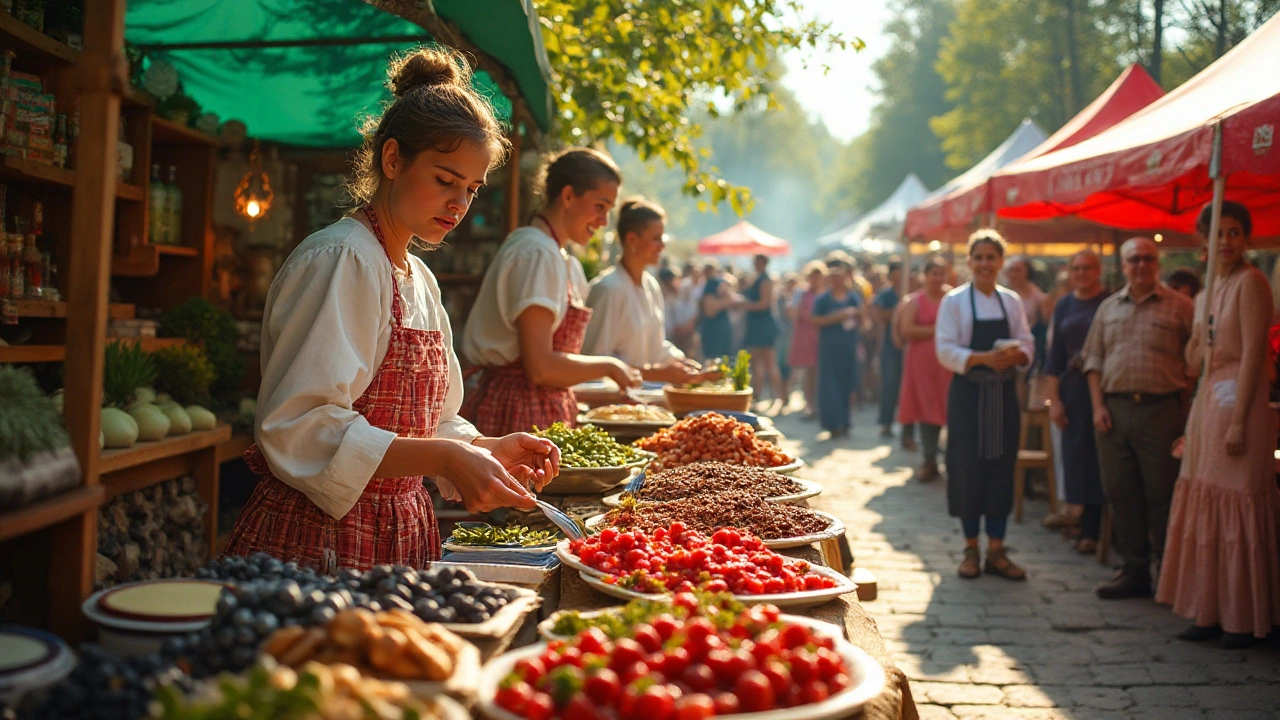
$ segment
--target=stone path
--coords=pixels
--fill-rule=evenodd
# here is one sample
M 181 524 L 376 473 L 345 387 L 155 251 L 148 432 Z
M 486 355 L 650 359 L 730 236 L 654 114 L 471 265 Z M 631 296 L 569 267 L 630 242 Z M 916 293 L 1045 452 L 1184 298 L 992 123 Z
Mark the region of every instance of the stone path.
M 1012 557 L 1029 571 L 1029 581 L 1020 584 L 989 575 L 966 581 L 955 575 L 963 542 L 958 523 L 946 515 L 944 483 L 922 484 L 909 480 L 917 457 L 879 440 L 872 410 L 860 410 L 852 438 L 834 442 L 815 440 L 820 428 L 791 414 L 777 420 L 780 429 L 811 466 L 801 473 L 825 485 L 815 505 L 844 519 L 856 561 L 878 576 L 879 598 L 867 604 L 900 668 L 910 676 L 914 695 L 923 720 L 962 718 L 1107 720 L 1115 717 L 1158 720 L 1280 718 L 1280 651 L 1274 647 L 1229 652 L 1214 644 L 1192 644 L 1172 638 L 1187 623 L 1151 600 L 1100 601 L 1092 591 L 1113 573 L 1038 524 L 1047 511 L 1045 502 L 1029 502 L 1023 524 L 1011 523 L 1008 541 Z

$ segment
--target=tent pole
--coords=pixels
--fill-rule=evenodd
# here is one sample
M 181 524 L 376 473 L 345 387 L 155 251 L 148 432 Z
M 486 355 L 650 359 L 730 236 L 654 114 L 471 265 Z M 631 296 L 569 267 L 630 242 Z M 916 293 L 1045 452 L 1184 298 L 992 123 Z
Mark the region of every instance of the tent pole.
M 1203 393 L 1209 366 L 1214 319 L 1210 307 L 1213 300 L 1216 280 L 1220 220 L 1226 180 L 1221 168 L 1223 133 L 1222 120 L 1214 124 L 1213 146 L 1208 175 L 1213 179 L 1213 192 L 1208 239 L 1208 254 L 1204 289 L 1202 293 L 1203 303 L 1197 303 L 1198 339 L 1202 357 L 1198 385 Z M 1191 477 L 1196 479 L 1199 459 L 1193 443 L 1188 448 L 1188 461 Z M 1200 434 L 1200 414 L 1193 414 L 1190 420 L 1193 424 L 1188 434 L 1193 438 Z

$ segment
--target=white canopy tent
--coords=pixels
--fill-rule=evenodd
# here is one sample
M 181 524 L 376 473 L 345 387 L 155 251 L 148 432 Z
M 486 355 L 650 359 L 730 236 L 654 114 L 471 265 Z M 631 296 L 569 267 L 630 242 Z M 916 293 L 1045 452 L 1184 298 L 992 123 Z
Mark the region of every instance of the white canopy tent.
M 818 239 L 819 248 L 828 250 L 838 246 L 857 251 L 877 253 L 888 252 L 902 249 L 897 240 L 902 234 L 903 224 L 908 210 L 929 196 L 930 192 L 916 174 L 910 173 L 905 177 L 897 188 L 883 203 L 851 223 Z

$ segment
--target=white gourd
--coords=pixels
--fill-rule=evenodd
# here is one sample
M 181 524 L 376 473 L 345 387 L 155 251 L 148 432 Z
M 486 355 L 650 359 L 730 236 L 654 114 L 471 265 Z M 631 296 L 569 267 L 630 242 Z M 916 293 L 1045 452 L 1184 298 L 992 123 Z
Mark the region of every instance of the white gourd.
M 190 417 L 192 425 L 192 429 L 196 431 L 202 431 L 213 430 L 216 426 L 217 420 L 215 415 L 207 409 L 198 405 L 191 405 L 184 408 Z
M 167 393 L 160 392 L 162 393 L 156 393 L 153 402 L 155 405 L 160 406 L 173 402 L 172 397 Z
M 135 402 L 128 410 L 129 415 L 136 421 L 139 429 L 138 439 L 144 441 L 157 441 L 162 439 L 169 433 L 171 426 L 171 419 L 156 406 L 147 402 Z
M 190 433 L 192 429 L 192 419 L 183 408 L 175 403 L 171 403 L 163 406 L 159 409 L 168 417 L 170 424 L 169 433 L 175 435 Z
M 137 441 L 139 428 L 133 418 L 123 411 L 117 408 L 103 408 L 101 412 L 101 429 L 103 436 L 104 446 L 108 448 L 123 448 L 132 447 Z
M 135 403 L 148 403 L 155 404 L 157 400 L 156 392 L 151 387 L 139 387 L 134 390 L 134 399 Z

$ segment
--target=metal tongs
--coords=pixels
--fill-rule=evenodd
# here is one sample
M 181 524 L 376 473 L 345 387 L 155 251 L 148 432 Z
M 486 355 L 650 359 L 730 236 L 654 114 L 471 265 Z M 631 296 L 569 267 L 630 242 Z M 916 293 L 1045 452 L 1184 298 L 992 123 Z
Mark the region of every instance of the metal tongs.
M 586 535 L 574 519 L 555 506 L 535 497 L 534 502 L 547 518 L 554 524 L 570 539 L 581 539 Z

